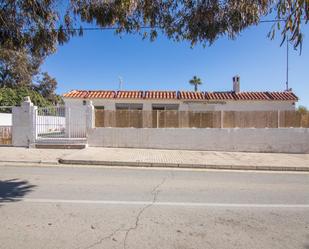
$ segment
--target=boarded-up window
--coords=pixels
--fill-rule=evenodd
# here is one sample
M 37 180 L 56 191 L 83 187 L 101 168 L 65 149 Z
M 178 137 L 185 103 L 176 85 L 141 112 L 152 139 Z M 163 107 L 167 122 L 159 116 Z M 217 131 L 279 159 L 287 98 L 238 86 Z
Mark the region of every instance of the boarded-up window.
M 104 112 L 104 106 L 95 106 L 95 127 L 105 127 L 104 120 L 105 113 Z

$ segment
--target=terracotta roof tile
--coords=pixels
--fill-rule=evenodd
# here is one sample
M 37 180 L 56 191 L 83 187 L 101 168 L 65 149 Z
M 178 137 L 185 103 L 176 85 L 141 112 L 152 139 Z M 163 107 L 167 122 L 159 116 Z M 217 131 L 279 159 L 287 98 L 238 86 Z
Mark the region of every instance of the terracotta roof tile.
M 177 96 L 176 91 L 146 91 L 144 97 L 146 99 L 177 99 Z
M 129 99 L 142 99 L 143 97 L 143 91 L 118 91 L 116 97 L 116 98 Z
M 118 91 L 117 93 L 114 91 L 94 91 L 74 90 L 63 95 L 63 97 L 68 98 L 98 98 L 109 99 L 113 98 L 122 99 L 169 99 L 192 100 L 211 100 L 215 101 L 222 100 L 262 101 L 272 100 L 275 101 L 297 101 L 298 99 L 296 95 L 292 92 L 288 91 L 282 92 L 241 92 L 237 93 L 233 92 L 205 92 L 207 93 L 200 92 L 178 91 L 180 92 L 172 91 Z
M 88 91 L 84 91 L 74 90 L 72 91 L 71 91 L 63 95 L 63 97 L 70 98 L 84 98 L 88 93 Z
M 115 91 L 88 91 L 88 96 L 87 94 L 86 98 L 103 98 L 107 99 L 114 98 L 116 95 Z
M 233 92 L 207 92 L 204 97 L 208 100 L 229 100 L 258 101 L 274 100 L 278 101 L 282 100 L 283 101 L 297 101 L 298 99 L 296 95 L 294 93 L 290 92 L 241 92 L 237 93 Z
M 236 97 L 235 98 L 235 99 L 240 100 L 270 100 L 270 99 L 265 93 L 261 92 L 241 92 L 237 93 L 234 93 Z
M 179 99 L 188 100 L 204 100 L 205 98 L 205 94 L 202 92 L 193 92 L 183 91 L 179 91 L 178 93 L 178 97 Z
M 232 100 L 236 99 L 234 97 L 234 93 L 232 92 L 206 92 L 205 94 L 205 98 L 208 100 Z
M 292 100 L 297 101 L 298 99 L 298 98 L 294 93 L 290 91 L 285 91 L 287 92 L 268 92 L 264 93 L 267 94 L 271 99 L 276 100 L 284 100 L 282 101 L 288 100 Z
M 63 97 L 68 98 L 114 98 L 116 94 L 114 91 L 88 91 L 78 90 L 74 90 L 72 91 L 67 93 L 63 95 Z

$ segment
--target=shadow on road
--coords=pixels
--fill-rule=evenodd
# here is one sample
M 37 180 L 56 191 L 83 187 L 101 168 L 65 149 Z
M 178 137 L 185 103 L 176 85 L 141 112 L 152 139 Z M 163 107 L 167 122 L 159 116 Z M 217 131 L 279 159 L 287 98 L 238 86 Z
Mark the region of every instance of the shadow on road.
M 28 183 L 28 181 L 16 179 L 11 179 L 9 180 L 0 180 L 0 203 L 7 202 L 13 202 L 18 201 L 27 194 L 32 191 L 32 190 L 35 186 Z

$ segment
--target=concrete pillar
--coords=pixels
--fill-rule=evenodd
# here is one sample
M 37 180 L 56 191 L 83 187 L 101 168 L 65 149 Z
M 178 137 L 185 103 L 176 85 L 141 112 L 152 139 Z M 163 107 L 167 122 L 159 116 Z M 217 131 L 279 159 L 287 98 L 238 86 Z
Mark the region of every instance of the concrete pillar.
M 24 147 L 31 147 L 35 143 L 36 135 L 36 117 L 37 107 L 33 105 L 29 97 L 25 97 L 24 101 L 22 102 L 20 107 L 14 107 L 12 111 L 12 142 L 13 146 Z
M 89 129 L 95 128 L 95 111 L 92 101 L 88 100 L 90 101 L 87 101 L 86 106 L 86 122 L 87 132 L 88 130 Z
M 189 117 L 190 113 L 189 109 L 190 111 L 189 104 L 187 103 L 180 103 L 179 106 L 179 128 L 185 128 L 189 127 Z
M 152 111 L 152 103 L 143 103 L 143 109 L 142 113 L 143 123 L 143 128 L 152 128 L 152 121 L 153 123 L 152 118 L 153 118 Z
M 65 119 L 66 125 L 65 134 L 66 138 L 82 138 L 86 136 L 87 124 L 87 102 L 83 102 L 82 104 L 78 103 L 79 104 L 70 105 L 66 105 L 65 108 Z
M 106 105 L 104 105 L 104 127 L 115 127 L 116 123 L 116 107 L 114 102 L 109 102 L 111 103 L 106 103 Z

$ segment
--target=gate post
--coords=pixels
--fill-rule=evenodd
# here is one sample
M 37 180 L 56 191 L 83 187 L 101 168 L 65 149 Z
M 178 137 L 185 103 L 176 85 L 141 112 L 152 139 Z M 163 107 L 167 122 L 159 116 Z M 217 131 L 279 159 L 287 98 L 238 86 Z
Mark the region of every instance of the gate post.
M 94 128 L 95 128 L 95 116 L 94 107 L 92 103 L 92 101 L 87 101 L 86 106 L 86 131 L 88 134 L 88 130 Z
M 29 96 L 26 96 L 20 107 L 14 107 L 12 110 L 12 142 L 13 146 L 26 147 L 31 147 L 35 143 L 36 135 L 36 113 L 37 107 L 33 105 L 31 101 Z

